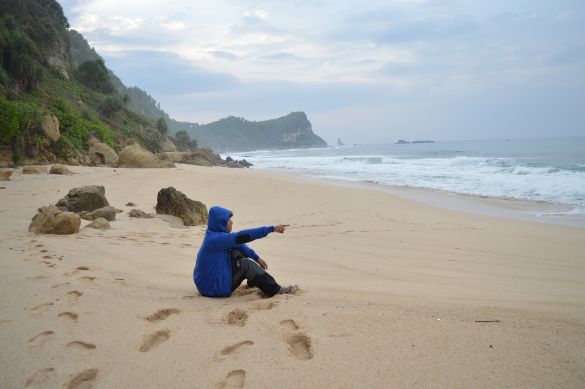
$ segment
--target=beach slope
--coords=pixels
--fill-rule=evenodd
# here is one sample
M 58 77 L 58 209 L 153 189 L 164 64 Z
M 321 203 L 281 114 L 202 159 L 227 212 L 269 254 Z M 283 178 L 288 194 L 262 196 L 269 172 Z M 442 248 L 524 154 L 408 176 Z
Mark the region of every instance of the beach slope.
M 0 387 L 191 388 L 228 387 L 270 388 L 329 387 L 523 388 L 544 387 L 572 388 L 585 386 L 585 229 L 493 218 L 437 208 L 376 191 L 301 180 L 292 176 L 258 171 L 178 165 L 176 169 L 126 169 L 70 167 L 75 175 L 24 175 L 16 171 L 0 191 Z M 268 264 L 270 273 L 282 284 L 300 284 L 300 293 L 264 299 L 255 290 L 242 287 L 230 298 L 215 299 L 200 297 L 192 282 L 193 263 L 206 227 L 182 227 L 157 218 L 138 220 L 127 215 L 133 208 L 153 213 L 159 189 L 171 186 L 208 206 L 221 205 L 234 211 L 234 230 L 273 224 L 292 224 L 287 231 L 250 243 Z M 110 205 L 123 210 L 107 230 L 84 229 L 70 236 L 29 234 L 28 225 L 39 207 L 55 203 L 72 188 L 85 185 L 104 185 Z

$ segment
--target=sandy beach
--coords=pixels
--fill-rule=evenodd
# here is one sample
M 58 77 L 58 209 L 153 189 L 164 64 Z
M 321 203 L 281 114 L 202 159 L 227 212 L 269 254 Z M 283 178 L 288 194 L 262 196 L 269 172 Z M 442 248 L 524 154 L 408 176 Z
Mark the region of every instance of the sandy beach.
M 206 388 L 222 387 L 277 388 L 585 388 L 585 229 L 478 215 L 427 205 L 379 191 L 298 179 L 289 175 L 261 171 L 180 165 L 175 169 L 128 169 L 69 167 L 75 175 L 24 175 L 17 171 L 9 182 L 0 182 L 0 388 L 80 388 Z M 131 219 L 126 212 L 134 208 L 153 213 L 158 190 L 171 186 L 208 206 L 221 205 L 234 211 L 234 230 L 273 224 L 291 224 L 285 235 L 274 234 L 250 244 L 268 263 L 270 273 L 282 284 L 299 284 L 300 293 L 264 299 L 255 290 L 242 287 L 229 299 L 202 298 L 194 288 L 191 271 L 206 227 L 178 227 L 159 219 Z M 123 210 L 108 230 L 83 229 L 77 234 L 65 236 L 29 234 L 28 225 L 39 207 L 55 203 L 72 188 L 87 185 L 104 185 L 110 205 Z

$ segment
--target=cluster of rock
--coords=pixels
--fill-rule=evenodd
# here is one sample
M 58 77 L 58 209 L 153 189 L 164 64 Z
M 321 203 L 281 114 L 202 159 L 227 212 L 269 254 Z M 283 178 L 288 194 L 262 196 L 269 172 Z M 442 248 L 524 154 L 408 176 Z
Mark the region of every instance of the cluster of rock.
M 254 165 L 245 159 L 239 160 L 234 160 L 229 155 L 226 159 L 226 163 L 227 167 L 236 168 L 248 168 Z
M 67 195 L 58 201 L 56 205 L 51 205 L 39 208 L 37 216 L 35 215 L 29 227 L 29 232 L 51 234 L 72 234 L 78 232 L 81 224 L 81 219 L 94 221 L 85 228 L 109 228 L 109 221 L 115 221 L 117 210 L 110 206 L 105 196 L 105 187 L 92 185 L 83 187 L 71 189 Z
M 72 175 L 73 173 L 66 166 L 59 164 L 55 164 L 50 166 L 50 170 L 47 166 L 36 166 L 28 165 L 23 167 L 22 172 L 24 174 L 40 174 L 44 173 L 64 175 Z M 0 181 L 10 181 L 11 177 L 15 170 L 11 169 L 4 169 L 0 171 Z
M 45 206 L 40 208 L 29 226 L 29 232 L 49 234 L 71 234 L 79 232 L 82 219 L 92 221 L 85 228 L 105 229 L 110 228 L 109 222 L 116 220 L 117 213 L 122 212 L 111 206 L 105 196 L 105 190 L 103 186 L 90 185 L 71 189 L 68 194 L 54 205 Z M 206 207 L 203 203 L 190 199 L 184 194 L 173 187 L 169 187 L 160 190 L 157 196 L 156 215 L 147 213 L 138 209 L 134 209 L 129 212 L 129 217 L 146 218 L 168 215 L 179 218 L 184 226 L 193 226 L 207 223 L 208 212 Z
M 189 151 L 176 151 L 177 148 L 165 147 L 163 152 L 155 154 L 143 148 L 137 144 L 128 145 L 117 153 L 114 149 L 93 137 L 89 142 L 89 148 L 87 156 L 79 154 L 67 159 L 66 164 L 73 165 L 104 166 L 126 168 L 170 168 L 175 167 L 175 163 L 189 164 L 203 166 L 223 166 L 239 168 L 253 166 L 245 160 L 240 161 L 228 160 L 223 160 L 220 155 L 208 148 L 201 148 Z M 52 163 L 56 162 L 56 158 L 47 158 L 37 155 L 33 155 L 21 162 L 25 165 Z M 11 150 L 0 150 L 0 167 L 9 167 L 13 166 Z M 51 136 L 59 138 L 58 128 Z M 3 174 L 9 174 L 0 171 L 0 181 Z M 37 174 L 30 171 L 25 174 Z M 56 174 L 71 174 L 54 172 Z M 48 123 L 52 121 L 47 119 Z

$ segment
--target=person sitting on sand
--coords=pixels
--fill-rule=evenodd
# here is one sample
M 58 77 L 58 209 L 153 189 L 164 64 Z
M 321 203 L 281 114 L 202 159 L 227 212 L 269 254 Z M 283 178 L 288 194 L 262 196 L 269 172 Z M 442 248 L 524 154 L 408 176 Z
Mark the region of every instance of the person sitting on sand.
M 207 230 L 202 244 L 198 252 L 193 276 L 196 287 L 201 295 L 211 297 L 229 297 L 236 288 L 246 279 L 249 287 L 258 287 L 266 296 L 271 297 L 279 293 L 293 293 L 297 290 L 296 286 L 281 287 L 267 271 L 267 265 L 246 243 L 262 238 L 273 232 L 283 233 L 288 225 L 267 226 L 243 230 L 238 232 L 232 232 L 233 223 L 232 218 L 233 214 L 230 210 L 217 206 L 212 206 L 209 211 Z

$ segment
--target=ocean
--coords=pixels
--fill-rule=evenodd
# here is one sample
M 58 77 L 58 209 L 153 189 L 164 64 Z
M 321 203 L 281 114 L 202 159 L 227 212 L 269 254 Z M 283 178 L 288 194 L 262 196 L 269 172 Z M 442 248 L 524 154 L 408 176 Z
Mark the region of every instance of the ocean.
M 311 149 L 298 149 L 245 152 L 228 154 L 234 159 L 245 159 L 254 164 L 254 168 L 287 170 L 313 177 L 358 182 L 365 182 L 396 187 L 425 189 L 500 199 L 513 199 L 543 202 L 559 205 L 554 212 L 570 215 L 585 215 L 585 137 L 509 140 L 489 140 L 404 144 L 357 145 Z

